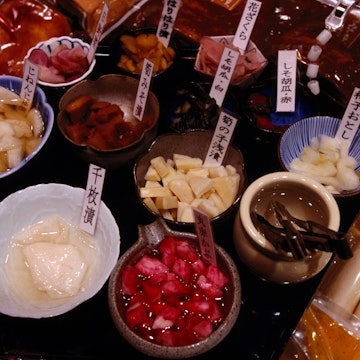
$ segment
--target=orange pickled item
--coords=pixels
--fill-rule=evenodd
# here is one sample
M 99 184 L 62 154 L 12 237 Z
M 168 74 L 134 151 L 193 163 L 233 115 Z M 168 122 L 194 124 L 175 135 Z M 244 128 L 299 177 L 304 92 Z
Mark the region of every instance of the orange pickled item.
M 302 320 L 305 334 L 308 339 L 307 349 L 308 359 L 321 359 L 352 360 L 360 359 L 360 341 L 352 332 L 346 329 L 343 325 L 336 321 L 323 311 L 313 304 L 311 304 L 304 312 Z

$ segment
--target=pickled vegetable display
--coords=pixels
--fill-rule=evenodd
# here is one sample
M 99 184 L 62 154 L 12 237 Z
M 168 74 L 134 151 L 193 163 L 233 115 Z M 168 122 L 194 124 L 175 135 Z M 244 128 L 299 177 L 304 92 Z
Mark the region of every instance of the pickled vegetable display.
M 37 108 L 33 108 L 28 111 L 24 108 L 22 99 L 16 93 L 0 86 L 0 172 L 4 172 L 16 166 L 27 156 L 34 151 L 39 144 L 44 130 L 44 123 L 40 112 Z
M 156 248 L 146 253 L 135 262 L 127 265 L 123 270 L 121 276 L 121 292 L 118 299 L 118 307 L 129 327 L 141 337 L 154 343 L 169 346 L 183 346 L 198 342 L 209 336 L 219 325 L 225 317 L 227 295 L 229 291 L 229 276 L 221 270 L 219 266 L 209 263 L 200 255 L 199 250 L 185 238 L 166 235 Z

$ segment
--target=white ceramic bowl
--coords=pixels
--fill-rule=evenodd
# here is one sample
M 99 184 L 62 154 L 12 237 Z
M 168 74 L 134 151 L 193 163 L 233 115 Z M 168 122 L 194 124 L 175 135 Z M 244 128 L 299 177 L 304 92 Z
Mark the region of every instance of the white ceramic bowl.
M 291 171 L 290 164 L 293 159 L 298 158 L 304 147 L 309 145 L 312 138 L 316 138 L 323 135 L 334 137 L 340 124 L 340 119 L 334 117 L 324 116 L 316 116 L 300 120 L 292 124 L 282 135 L 279 141 L 278 150 L 278 156 L 281 164 L 284 170 Z M 356 159 L 357 165 L 355 171 L 358 175 L 360 172 L 360 130 L 358 130 L 349 149 L 349 155 Z M 339 193 L 332 193 L 336 198 L 341 197 L 346 197 L 356 195 L 360 193 L 360 184 L 355 190 L 345 190 Z
M 44 92 L 41 88 L 37 87 L 34 95 L 33 106 L 40 110 L 44 124 L 44 131 L 40 141 L 37 147 L 17 165 L 10 169 L 4 172 L 0 172 L 0 179 L 8 176 L 16 172 L 27 164 L 35 155 L 39 153 L 44 146 L 48 139 L 52 131 L 54 122 L 54 113 L 52 108 L 48 102 L 46 96 Z M 1 86 L 14 92 L 19 95 L 21 90 L 22 83 L 22 79 L 18 77 L 4 75 L 0 77 L 0 86 Z
M 0 286 L 2 290 L 0 294 L 0 312 L 4 314 L 17 317 L 40 318 L 56 316 L 67 312 L 92 297 L 103 287 L 118 259 L 120 248 L 120 237 L 119 230 L 114 218 L 106 205 L 102 202 L 100 207 L 98 221 L 94 235 L 95 239 L 96 263 L 96 268 L 90 268 L 90 275 L 83 290 L 71 296 L 58 300 L 50 297 L 48 301 L 36 304 L 36 298 L 31 297 L 32 302 L 23 300 L 23 298 L 14 293 L 13 288 L 14 284 L 9 284 L 5 269 L 5 263 L 12 237 L 23 229 L 29 226 L 47 218 L 52 215 L 58 215 L 71 224 L 76 225 L 80 223 L 81 213 L 86 190 L 61 184 L 50 183 L 31 186 L 10 195 L 0 203 L 0 226 L 1 230 L 0 245 Z
M 276 283 L 294 283 L 301 282 L 314 276 L 320 272 L 330 260 L 332 253 L 315 250 L 309 254 L 303 259 L 297 260 L 289 253 L 279 253 L 256 227 L 252 220 L 251 211 L 256 209 L 259 214 L 264 216 L 274 225 L 280 226 L 272 219 L 270 200 L 281 202 L 292 215 L 303 220 L 312 220 L 322 224 L 333 230 L 338 231 L 340 224 L 340 213 L 337 203 L 332 195 L 322 185 L 308 177 L 294 173 L 286 172 L 275 172 L 263 176 L 252 182 L 244 192 L 241 199 L 238 213 L 234 223 L 234 241 L 236 249 L 241 260 L 247 267 L 261 278 Z
M 69 36 L 62 36 L 60 37 L 54 37 L 47 40 L 39 43 L 35 46 L 29 49 L 25 59 L 29 58 L 31 52 L 35 49 L 40 49 L 44 51 L 48 56 L 60 45 L 65 45 L 70 49 L 78 47 L 82 47 L 86 55 L 89 52 L 90 46 L 89 44 L 78 38 L 74 38 Z M 95 67 L 96 61 L 95 56 L 93 60 L 89 65 L 87 71 L 77 78 L 67 82 L 54 83 L 43 81 L 41 79 L 37 79 L 39 84 L 45 87 L 58 88 L 69 87 L 86 78 L 89 77 Z
M 124 269 L 138 261 L 145 253 L 151 256 L 153 249 L 158 249 L 158 246 L 166 236 L 182 239 L 189 242 L 193 246 L 197 248 L 199 247 L 197 236 L 191 233 L 174 231 L 167 226 L 163 219 L 159 218 L 146 226 L 139 225 L 139 236 L 137 242 L 121 256 L 110 277 L 108 291 L 108 298 L 111 316 L 117 329 L 124 339 L 130 343 L 133 347 L 147 355 L 157 358 L 174 359 L 181 359 L 188 358 L 202 354 L 219 344 L 229 333 L 235 324 L 240 311 L 242 294 L 239 274 L 236 265 L 232 259 L 224 249 L 218 245 L 215 245 L 217 264 L 220 269 L 225 273 L 229 280 L 226 286 L 226 290 L 222 300 L 223 306 L 222 305 L 223 318 L 214 329 L 212 333 L 200 341 L 188 345 L 176 346 L 170 346 L 160 345 L 145 339 L 129 327 L 125 319 L 123 301 L 122 285 L 121 280 Z M 151 305 L 151 299 L 146 299 Z

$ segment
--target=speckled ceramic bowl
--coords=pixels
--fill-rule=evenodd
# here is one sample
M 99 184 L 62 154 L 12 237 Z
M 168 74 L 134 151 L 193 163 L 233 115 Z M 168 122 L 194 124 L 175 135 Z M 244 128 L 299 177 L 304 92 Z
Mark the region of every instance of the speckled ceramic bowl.
M 227 276 L 229 280 L 222 301 L 224 306 L 222 307 L 223 317 L 221 321 L 216 325 L 213 332 L 205 338 L 200 341 L 188 345 L 178 346 L 170 346 L 160 345 L 145 339 L 131 329 L 128 325 L 125 319 L 125 311 L 123 294 L 122 289 L 122 275 L 125 268 L 139 260 L 144 254 L 148 254 L 162 242 L 166 235 L 185 240 L 197 247 L 197 238 L 194 234 L 170 230 L 163 219 L 159 218 L 154 222 L 145 226 L 139 226 L 139 237 L 136 243 L 121 256 L 110 277 L 108 289 L 108 298 L 111 316 L 117 329 L 120 333 L 133 347 L 147 355 L 157 358 L 176 359 L 181 359 L 188 358 L 199 355 L 206 352 L 221 342 L 229 333 L 237 320 L 239 314 L 241 303 L 241 285 L 237 267 L 229 255 L 220 246 L 216 245 L 216 251 L 217 265 Z
M 145 187 L 145 175 L 153 158 L 161 156 L 166 160 L 173 159 L 173 154 L 180 154 L 198 158 L 205 160 L 206 155 L 212 139 L 214 132 L 205 130 L 190 130 L 184 133 L 169 133 L 161 135 L 154 141 L 148 151 L 139 157 L 135 163 L 134 168 L 134 179 L 139 199 L 149 213 L 154 217 L 163 216 L 168 225 L 174 230 L 185 231 L 194 231 L 194 223 L 190 221 L 189 222 L 181 221 L 161 215 L 148 205 L 141 196 L 141 187 Z M 213 217 L 210 216 L 210 221 L 214 227 L 218 227 L 229 221 L 232 221 L 242 194 L 246 186 L 247 180 L 244 166 L 244 159 L 240 150 L 234 145 L 230 145 L 228 149 L 222 165 L 231 165 L 240 176 L 239 184 L 236 197 L 232 204 L 225 210 L 219 214 Z

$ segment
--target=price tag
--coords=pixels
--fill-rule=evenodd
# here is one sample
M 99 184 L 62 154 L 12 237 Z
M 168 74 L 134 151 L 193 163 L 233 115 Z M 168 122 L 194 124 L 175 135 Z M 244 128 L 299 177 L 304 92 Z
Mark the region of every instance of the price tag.
M 236 47 L 240 49 L 241 54 L 244 54 L 246 50 L 250 37 L 262 4 L 260 1 L 252 0 L 248 0 L 245 7 L 240 21 L 236 32 L 234 38 L 233 43 Z
M 296 80 L 297 58 L 297 50 L 280 50 L 278 53 L 277 85 L 277 97 L 276 110 L 279 112 L 295 112 L 296 88 Z
M 223 111 L 220 114 L 215 131 L 214 132 L 211 143 L 208 150 L 204 163 L 206 165 L 212 164 L 221 165 L 226 154 L 228 147 L 230 144 L 232 137 L 234 131 L 238 120 L 234 117 Z
M 215 76 L 210 92 L 210 97 L 214 98 L 217 104 L 217 105 L 221 107 L 223 102 L 235 68 L 238 58 L 240 54 L 239 52 L 229 48 L 225 47 L 219 64 L 216 72 Z
M 103 5 L 102 11 L 95 31 L 94 36 L 90 45 L 90 47 L 87 58 L 90 65 L 92 63 L 99 41 L 100 43 L 102 33 L 103 33 L 104 28 L 108 14 L 109 8 L 106 2 L 104 2 Z
M 208 216 L 202 212 L 195 208 L 193 208 L 194 219 L 195 225 L 196 233 L 198 237 L 200 249 L 202 257 L 212 264 L 217 265 L 215 248 L 213 235 L 210 220 Z
M 348 148 L 349 148 L 358 129 L 360 125 L 360 88 L 355 87 L 350 100 L 348 104 L 339 127 L 335 136 L 338 140 L 345 141 L 348 143 Z
M 163 43 L 164 47 L 168 47 L 171 37 L 175 22 L 179 9 L 182 4 L 182 0 L 165 0 L 160 21 L 158 25 L 156 34 L 159 40 L 159 41 Z
M 101 203 L 103 185 L 105 176 L 105 169 L 95 165 L 90 164 L 89 169 L 87 183 L 83 205 L 80 223 L 80 228 L 89 233 L 93 235 L 95 231 L 96 225 Z
M 142 120 L 150 88 L 153 71 L 154 65 L 152 62 L 147 59 L 144 59 L 142 70 L 136 97 L 133 112 L 133 114 L 137 119 Z
M 24 75 L 22 80 L 22 84 L 20 94 L 24 106 L 27 111 L 29 111 L 32 105 L 33 100 L 36 89 L 39 69 L 36 65 L 32 64 L 29 60 L 25 60 L 24 67 Z

